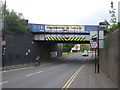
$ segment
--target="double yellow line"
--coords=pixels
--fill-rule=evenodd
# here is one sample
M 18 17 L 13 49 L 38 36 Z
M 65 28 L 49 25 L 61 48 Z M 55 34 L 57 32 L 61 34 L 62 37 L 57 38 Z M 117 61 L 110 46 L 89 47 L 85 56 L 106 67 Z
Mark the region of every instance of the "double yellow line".
M 76 77 L 82 69 L 84 66 L 83 64 L 73 75 L 67 82 L 62 89 L 63 90 L 66 88 L 69 88 L 72 83 Z

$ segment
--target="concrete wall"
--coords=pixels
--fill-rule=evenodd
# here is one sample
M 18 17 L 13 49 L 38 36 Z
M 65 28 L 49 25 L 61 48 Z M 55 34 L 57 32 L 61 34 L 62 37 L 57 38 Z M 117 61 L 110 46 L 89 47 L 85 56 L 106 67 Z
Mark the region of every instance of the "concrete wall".
M 118 59 L 119 61 L 118 56 L 118 42 L 120 39 L 118 39 L 118 34 L 119 30 L 117 30 L 115 31 L 108 36 L 108 37 L 105 41 L 104 45 L 104 49 L 100 50 L 100 67 L 103 72 L 106 73 L 106 74 L 114 83 L 118 85 Z
M 0 70 L 2 70 L 2 45 L 0 45 Z M 0 28 L 0 41 L 2 41 L 2 30 Z
M 52 43 L 40 42 L 36 42 L 32 43 L 33 41 L 32 37 L 31 37 L 27 35 L 22 34 L 18 33 L 8 32 L 5 35 L 5 39 L 7 42 L 6 47 L 5 45 L 6 50 L 4 64 L 5 62 L 5 66 L 19 64 L 25 63 L 29 63 L 34 62 L 36 57 L 39 55 L 42 61 L 49 61 L 51 58 L 50 52 L 56 52 L 56 51 L 58 52 L 59 51 L 58 46 L 58 44 Z M 30 54 L 29 52 L 27 56 L 26 53 L 29 51 L 27 50 L 30 50 Z M 59 52 L 58 55 L 60 55 Z

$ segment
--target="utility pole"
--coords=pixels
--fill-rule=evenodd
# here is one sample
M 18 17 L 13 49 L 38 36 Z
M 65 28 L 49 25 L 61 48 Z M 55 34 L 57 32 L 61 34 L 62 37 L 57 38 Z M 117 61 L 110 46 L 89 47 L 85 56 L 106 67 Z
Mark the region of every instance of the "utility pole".
M 4 17 L 3 15 L 4 21 L 4 26 L 2 32 L 2 38 L 3 42 L 5 39 L 5 35 L 6 23 L 6 0 L 5 0 L 4 5 Z M 4 65 L 5 55 L 5 46 L 3 46 L 2 49 L 2 66 L 4 69 Z
M 98 32 L 98 38 L 97 36 L 98 40 L 98 52 L 97 55 L 98 53 L 98 58 L 97 67 L 98 71 L 97 69 L 98 73 L 99 73 L 99 28 L 97 32 Z

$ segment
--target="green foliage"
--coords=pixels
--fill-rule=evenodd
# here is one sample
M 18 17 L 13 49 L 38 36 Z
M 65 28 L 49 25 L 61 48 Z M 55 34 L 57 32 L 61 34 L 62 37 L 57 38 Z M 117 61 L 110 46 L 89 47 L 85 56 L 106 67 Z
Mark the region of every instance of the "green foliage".
M 106 31 L 108 32 L 116 30 L 118 28 L 120 28 L 120 23 L 119 22 L 117 23 L 115 14 L 115 10 L 116 10 L 113 5 L 113 2 L 111 2 L 111 10 L 109 10 L 109 13 L 111 16 L 110 22 L 106 21 L 108 20 L 103 21 L 107 24 L 106 25 L 110 26 L 110 28 L 107 28 Z M 110 25 L 110 23 L 111 23 L 111 24 Z
M 110 26 L 110 23 L 106 20 L 104 20 L 104 21 L 106 25 Z
M 90 50 L 90 45 L 88 44 L 81 44 L 80 47 L 80 51 L 83 52 L 85 50 Z
M 112 31 L 113 31 L 119 28 L 120 28 L 120 23 L 116 23 L 118 24 L 112 24 L 111 27 L 106 29 L 106 31 L 109 31 L 107 32 Z
M 118 22 L 118 28 L 120 28 L 120 22 Z
M 62 56 L 67 55 L 69 54 L 66 52 L 62 52 Z
M 10 11 L 7 9 L 6 9 L 4 13 L 4 6 L 2 8 L 2 14 L 4 18 L 4 14 L 5 12 L 5 30 L 16 32 L 28 34 L 30 34 L 29 28 L 27 24 L 27 22 L 24 18 L 23 20 L 23 16 L 22 13 L 16 13 L 14 10 Z
M 83 52 L 85 50 L 90 50 L 90 45 L 88 44 L 81 44 L 80 47 L 80 51 Z M 72 48 L 76 45 L 74 44 L 63 44 L 62 47 L 62 49 L 68 50 L 72 50 L 70 49 Z
M 70 53 L 66 52 L 62 52 L 62 56 L 72 54 L 77 52 L 68 52 Z
M 2 5 L 0 5 L 0 19 L 2 19 Z
M 65 44 L 65 42 L 62 46 L 63 49 L 68 50 L 69 50 L 74 47 L 75 44 Z

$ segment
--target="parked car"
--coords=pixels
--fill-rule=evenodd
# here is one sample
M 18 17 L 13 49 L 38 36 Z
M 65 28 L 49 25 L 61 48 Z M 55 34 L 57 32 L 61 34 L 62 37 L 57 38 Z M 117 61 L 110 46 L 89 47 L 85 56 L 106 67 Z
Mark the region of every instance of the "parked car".
M 82 55 L 84 56 L 88 56 L 88 51 L 86 50 L 85 49 Z

